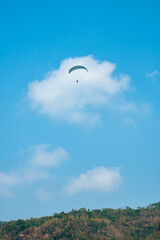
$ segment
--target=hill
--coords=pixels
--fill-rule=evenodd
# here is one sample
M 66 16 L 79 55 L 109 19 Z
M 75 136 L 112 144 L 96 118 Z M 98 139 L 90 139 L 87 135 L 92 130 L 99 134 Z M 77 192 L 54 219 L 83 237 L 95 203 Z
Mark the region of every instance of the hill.
M 105 208 L 101 210 L 97 209 L 91 211 L 84 208 L 77 210 L 72 210 L 71 212 L 67 213 L 62 212 L 58 214 L 53 214 L 53 216 L 37 218 L 33 218 L 25 220 L 20 219 L 16 221 L 0 222 L 0 240 L 27 240 L 44 239 L 65 240 L 69 239 L 76 240 L 88 240 L 92 239 L 101 240 L 129 240 L 136 239 L 140 240 L 144 239 L 149 240 L 160 239 L 160 202 L 149 205 L 149 206 L 145 208 L 138 207 L 137 209 L 134 209 L 127 207 L 124 209 L 115 209 Z

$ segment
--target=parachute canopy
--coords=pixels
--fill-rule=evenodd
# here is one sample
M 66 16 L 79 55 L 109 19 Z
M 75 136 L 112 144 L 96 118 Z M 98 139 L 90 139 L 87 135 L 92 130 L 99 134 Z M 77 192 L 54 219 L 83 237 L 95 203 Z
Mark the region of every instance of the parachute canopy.
M 83 66 L 79 65 L 73 67 L 69 70 L 69 74 L 70 73 L 75 70 L 79 69 L 83 69 L 87 71 L 88 72 L 87 68 Z

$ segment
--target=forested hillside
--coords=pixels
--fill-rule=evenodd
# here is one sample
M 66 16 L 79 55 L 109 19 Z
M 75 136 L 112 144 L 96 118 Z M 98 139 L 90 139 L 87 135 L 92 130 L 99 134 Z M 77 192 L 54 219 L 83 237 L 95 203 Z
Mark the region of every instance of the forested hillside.
M 33 218 L 26 220 L 21 220 L 5 222 L 0 221 L 0 240 L 15 240 L 13 239 L 21 240 L 28 240 L 43 239 L 66 240 L 64 239 L 81 240 L 95 239 L 98 240 L 117 240 L 144 239 L 149 240 L 160 239 L 160 202 L 157 203 L 152 204 L 145 208 L 139 207 L 136 209 L 132 209 L 128 207 L 124 209 L 116 209 L 105 208 L 101 210 L 97 209 L 91 211 L 84 208 L 77 210 L 72 210 L 71 212 L 67 213 L 62 212 L 58 214 L 53 214 L 53 216 L 38 218 Z

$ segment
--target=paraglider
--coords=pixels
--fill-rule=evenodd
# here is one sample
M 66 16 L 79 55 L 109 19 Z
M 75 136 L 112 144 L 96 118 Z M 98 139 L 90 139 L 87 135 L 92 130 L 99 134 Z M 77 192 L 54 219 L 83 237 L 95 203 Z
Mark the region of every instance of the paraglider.
M 86 70 L 88 73 L 88 69 L 86 67 L 79 65 L 73 67 L 69 70 L 69 74 L 73 71 L 75 70 L 82 69 Z M 76 80 L 77 84 L 79 80 Z
M 88 69 L 86 67 L 79 65 L 73 67 L 69 70 L 69 74 L 70 73 L 75 70 L 79 69 L 83 69 L 87 71 L 88 73 Z

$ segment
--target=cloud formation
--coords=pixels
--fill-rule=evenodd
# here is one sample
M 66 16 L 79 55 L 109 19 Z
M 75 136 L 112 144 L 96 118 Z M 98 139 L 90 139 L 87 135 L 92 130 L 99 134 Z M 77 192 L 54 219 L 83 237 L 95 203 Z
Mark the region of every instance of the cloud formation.
M 133 111 L 137 111 L 137 105 L 135 103 L 131 102 L 125 103 L 127 102 L 122 102 L 124 103 L 120 105 L 120 111 L 123 112 Z
M 160 76 L 160 72 L 157 70 L 152 71 L 154 72 L 148 73 L 147 72 L 146 77 L 151 77 L 151 78 L 156 76 Z
M 128 88 L 130 79 L 126 74 L 121 74 L 118 76 L 113 76 L 113 73 L 117 65 L 106 61 L 101 62 L 96 60 L 91 56 L 87 56 L 85 57 L 81 57 L 65 59 L 61 64 L 59 69 L 52 72 L 48 75 L 41 81 L 37 80 L 29 83 L 28 90 L 28 99 L 30 100 L 31 106 L 35 109 L 41 114 L 46 114 L 53 118 L 67 121 L 71 123 L 81 123 L 85 122 L 94 123 L 98 120 L 99 116 L 92 111 L 94 107 L 95 108 L 102 105 L 106 105 L 110 99 L 110 97 Z M 67 70 L 76 65 L 83 65 L 88 68 L 88 72 L 81 70 L 76 70 L 69 74 Z M 77 84 L 76 80 L 80 80 Z
M 136 121 L 132 118 L 123 118 L 122 121 L 125 125 L 132 126 L 137 126 L 137 125 Z
M 14 190 L 16 187 L 26 185 L 24 184 L 30 183 L 28 184 L 33 183 L 42 180 L 47 179 L 49 176 L 48 172 L 41 169 L 38 169 L 33 166 L 29 166 L 25 165 L 25 166 L 22 167 L 22 166 L 17 169 L 15 169 L 10 172 L 4 172 L 0 171 L 0 197 L 10 198 L 15 197 Z
M 0 171 L 0 197 L 8 197 L 6 198 L 14 197 L 14 195 L 10 189 L 12 187 L 16 186 L 18 184 L 19 180 L 15 174 L 13 173 L 7 173 Z
M 151 104 L 147 103 L 142 103 L 126 102 L 124 100 L 122 104 L 120 104 L 119 108 L 122 113 L 133 112 L 139 113 L 146 114 L 150 113 L 152 111 L 152 107 Z
M 61 161 L 67 158 L 68 158 L 68 153 L 61 147 L 59 147 L 55 149 L 51 149 L 50 150 L 49 145 L 44 144 L 40 145 L 37 145 L 30 147 L 31 151 L 31 158 L 26 161 L 24 165 L 7 173 L 8 172 L 4 172 L 0 171 L 0 197 L 3 197 L 10 198 L 15 196 L 14 191 L 15 188 L 19 186 L 24 186 L 24 185 L 33 183 L 38 182 L 42 180 L 48 179 L 50 175 L 48 170 L 46 168 L 48 167 L 55 166 L 59 165 Z M 44 190 L 45 189 L 41 189 L 38 193 L 38 198 L 42 197 Z M 47 189 L 46 192 L 46 196 L 48 196 L 49 196 L 49 192 L 48 195 L 47 194 Z
M 115 190 L 120 184 L 122 180 L 122 178 L 119 171 L 119 168 L 111 169 L 109 169 L 105 167 L 96 167 L 96 168 L 89 170 L 85 173 L 79 174 L 81 175 L 77 178 L 75 178 L 71 179 L 66 189 L 68 194 L 74 194 L 78 192 L 85 191 L 90 191 L 109 192 Z
M 55 149 L 49 149 L 49 145 L 45 144 L 40 144 L 42 145 L 36 145 L 31 148 L 33 156 L 31 157 L 30 161 L 34 164 L 38 166 L 44 167 L 55 166 L 59 165 L 61 161 L 62 161 L 68 158 L 68 153 L 61 147 L 59 147 Z
M 48 191 L 50 190 L 45 187 L 43 187 L 39 189 L 36 195 L 37 195 L 38 199 L 42 201 L 47 201 L 52 199 L 53 197 L 50 191 Z

